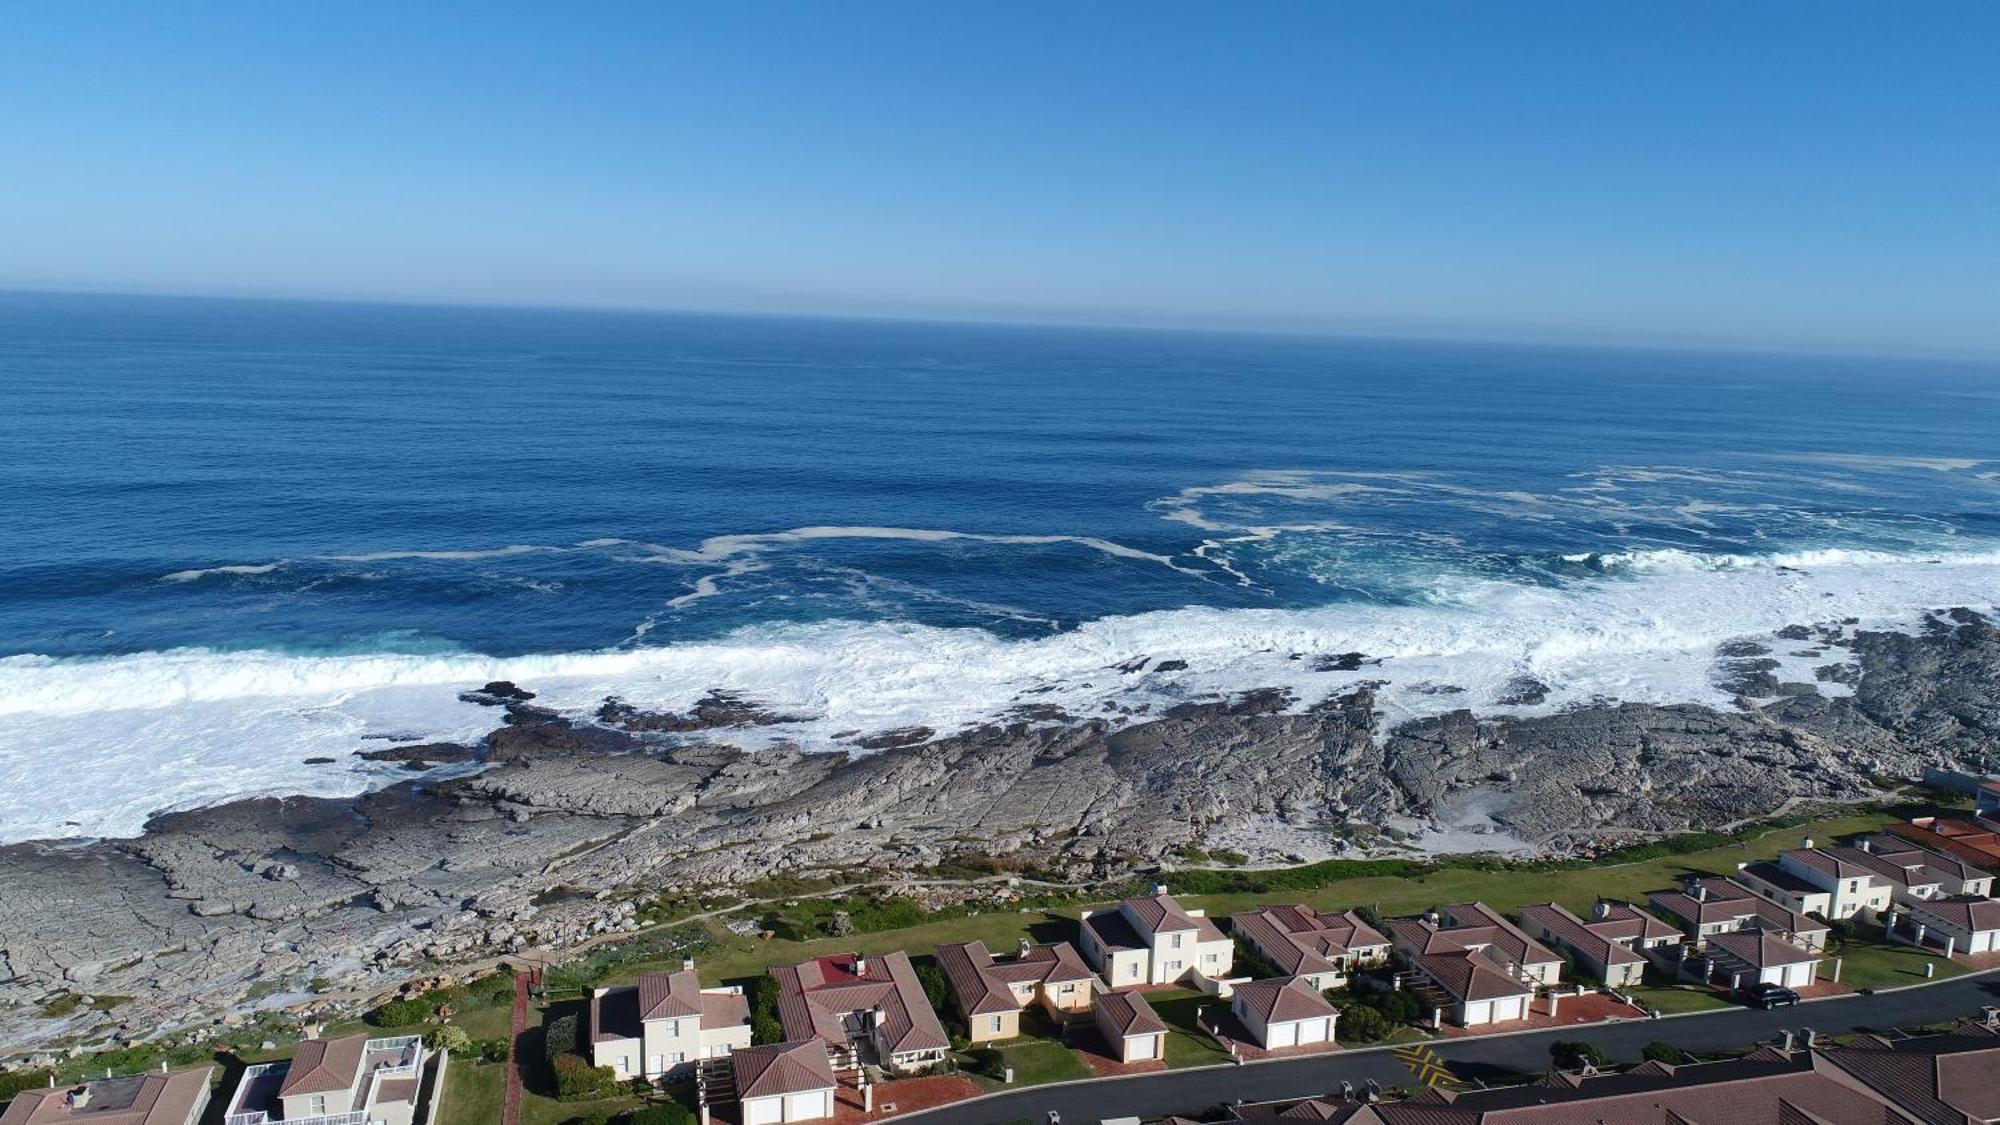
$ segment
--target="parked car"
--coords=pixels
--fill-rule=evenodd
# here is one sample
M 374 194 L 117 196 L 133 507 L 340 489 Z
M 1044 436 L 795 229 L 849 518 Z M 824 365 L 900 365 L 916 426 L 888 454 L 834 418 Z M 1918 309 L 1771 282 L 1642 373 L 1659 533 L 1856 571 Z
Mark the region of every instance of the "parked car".
M 1800 996 L 1795 990 L 1781 985 L 1766 982 L 1752 986 L 1748 991 L 1749 1002 L 1754 1006 L 1766 1010 L 1797 1005 L 1800 1001 Z

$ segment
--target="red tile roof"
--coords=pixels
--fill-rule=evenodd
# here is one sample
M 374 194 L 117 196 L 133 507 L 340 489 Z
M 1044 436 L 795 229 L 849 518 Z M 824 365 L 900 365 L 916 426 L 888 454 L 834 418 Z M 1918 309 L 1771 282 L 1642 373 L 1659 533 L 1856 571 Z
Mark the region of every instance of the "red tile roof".
M 1390 941 L 1353 911 L 1327 915 L 1302 905 L 1263 906 L 1231 917 L 1232 929 L 1253 943 L 1282 970 L 1293 975 L 1331 972 L 1337 970 L 1336 960 L 1358 950 L 1386 949 Z
M 279 1092 L 280 1097 L 351 1089 L 360 1073 L 368 1036 L 363 1033 L 334 1039 L 309 1039 L 301 1042 Z
M 1246 1009 L 1255 1013 L 1267 1024 L 1313 1019 L 1336 1015 L 1336 1010 L 1320 992 L 1298 977 L 1248 982 L 1235 986 L 1232 1000 L 1240 1000 Z
M 1712 935 L 1708 940 L 1708 945 L 1753 968 L 1762 968 L 1811 962 L 1816 964 L 1820 958 L 1818 954 L 1768 933 L 1760 931 L 1734 931 Z
M 832 1044 L 844 1047 L 849 1037 L 842 1018 L 851 1013 L 878 1010 L 882 1013 L 880 1029 L 893 1054 L 949 1048 L 949 1041 L 918 980 L 907 954 L 899 950 L 866 957 L 865 973 L 857 974 L 855 955 L 836 955 L 770 970 L 779 985 L 778 1013 L 788 1040 L 801 1040 L 817 1036 Z
M 1023 1006 L 1009 986 L 1013 984 L 1044 985 L 1088 981 L 1094 976 L 1069 942 L 1032 946 L 1011 960 L 996 962 L 982 941 L 938 946 L 937 959 L 951 986 L 955 1002 L 967 1017 L 1017 1010 Z
M 1097 1012 L 1119 1035 L 1127 1037 L 1151 1034 L 1164 1034 L 1169 1029 L 1141 994 L 1134 992 L 1108 992 L 1097 997 Z
M 184 1125 L 197 1108 L 206 1103 L 214 1068 L 210 1065 L 181 1070 L 101 1079 L 77 1085 L 25 1090 L 15 1095 L 0 1119 L 0 1125 L 133 1125 Z M 82 1109 L 72 1109 L 67 1100 L 72 1091 L 87 1088 L 91 1097 Z
M 736 1049 L 730 1056 L 736 1080 L 737 1095 L 741 1100 L 833 1089 L 836 1085 L 825 1042 L 817 1037 L 812 1039 Z

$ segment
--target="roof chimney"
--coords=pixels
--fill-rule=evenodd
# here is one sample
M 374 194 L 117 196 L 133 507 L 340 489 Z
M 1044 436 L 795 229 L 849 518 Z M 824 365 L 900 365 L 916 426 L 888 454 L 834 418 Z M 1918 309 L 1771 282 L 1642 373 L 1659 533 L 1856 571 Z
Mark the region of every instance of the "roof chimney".
M 89 1105 L 91 1098 L 90 1088 L 87 1084 L 77 1086 L 69 1091 L 65 1098 L 66 1105 L 72 1110 L 83 1110 Z
M 1602 898 L 1598 898 L 1594 905 L 1593 915 L 1596 920 L 1602 921 L 1609 917 L 1611 904 Z
M 1813 837 L 1807 836 L 1801 839 L 1801 847 L 1805 849 L 1812 849 L 1816 845 Z
M 682 971 L 693 971 L 695 968 L 695 959 L 691 957 L 684 957 L 682 961 Z
M 1167 885 L 1163 883 L 1153 885 L 1153 894 L 1157 896 L 1164 896 L 1168 894 L 1168 889 Z
M 1872 839 L 1867 837 L 1862 837 L 1856 844 L 1857 848 L 1865 853 L 1872 853 L 1873 847 Z
M 853 956 L 852 971 L 855 976 L 862 977 L 867 975 L 867 963 L 866 954 L 862 952 L 856 952 Z

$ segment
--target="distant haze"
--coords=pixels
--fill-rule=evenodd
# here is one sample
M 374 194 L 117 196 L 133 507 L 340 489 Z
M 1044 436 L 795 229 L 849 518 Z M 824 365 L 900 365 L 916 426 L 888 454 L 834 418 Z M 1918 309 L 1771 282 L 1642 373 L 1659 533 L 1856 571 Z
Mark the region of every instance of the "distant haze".
M 1214 4 L 544 4 L 134 5 L 66 0 L 10 5 L 0 63 L 0 287 L 1049 321 L 1482 338 L 2000 355 L 2000 7 L 1990 5 Z

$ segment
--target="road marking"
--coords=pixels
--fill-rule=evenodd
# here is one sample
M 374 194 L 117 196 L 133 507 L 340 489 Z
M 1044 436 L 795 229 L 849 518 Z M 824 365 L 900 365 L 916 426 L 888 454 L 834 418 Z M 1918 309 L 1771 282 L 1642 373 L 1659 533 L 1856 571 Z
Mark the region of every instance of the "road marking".
M 1395 1048 L 1392 1053 L 1407 1067 L 1418 1082 L 1427 1087 L 1454 1087 L 1460 1085 L 1459 1080 L 1452 1074 L 1447 1065 L 1428 1045 L 1417 1044 Z

